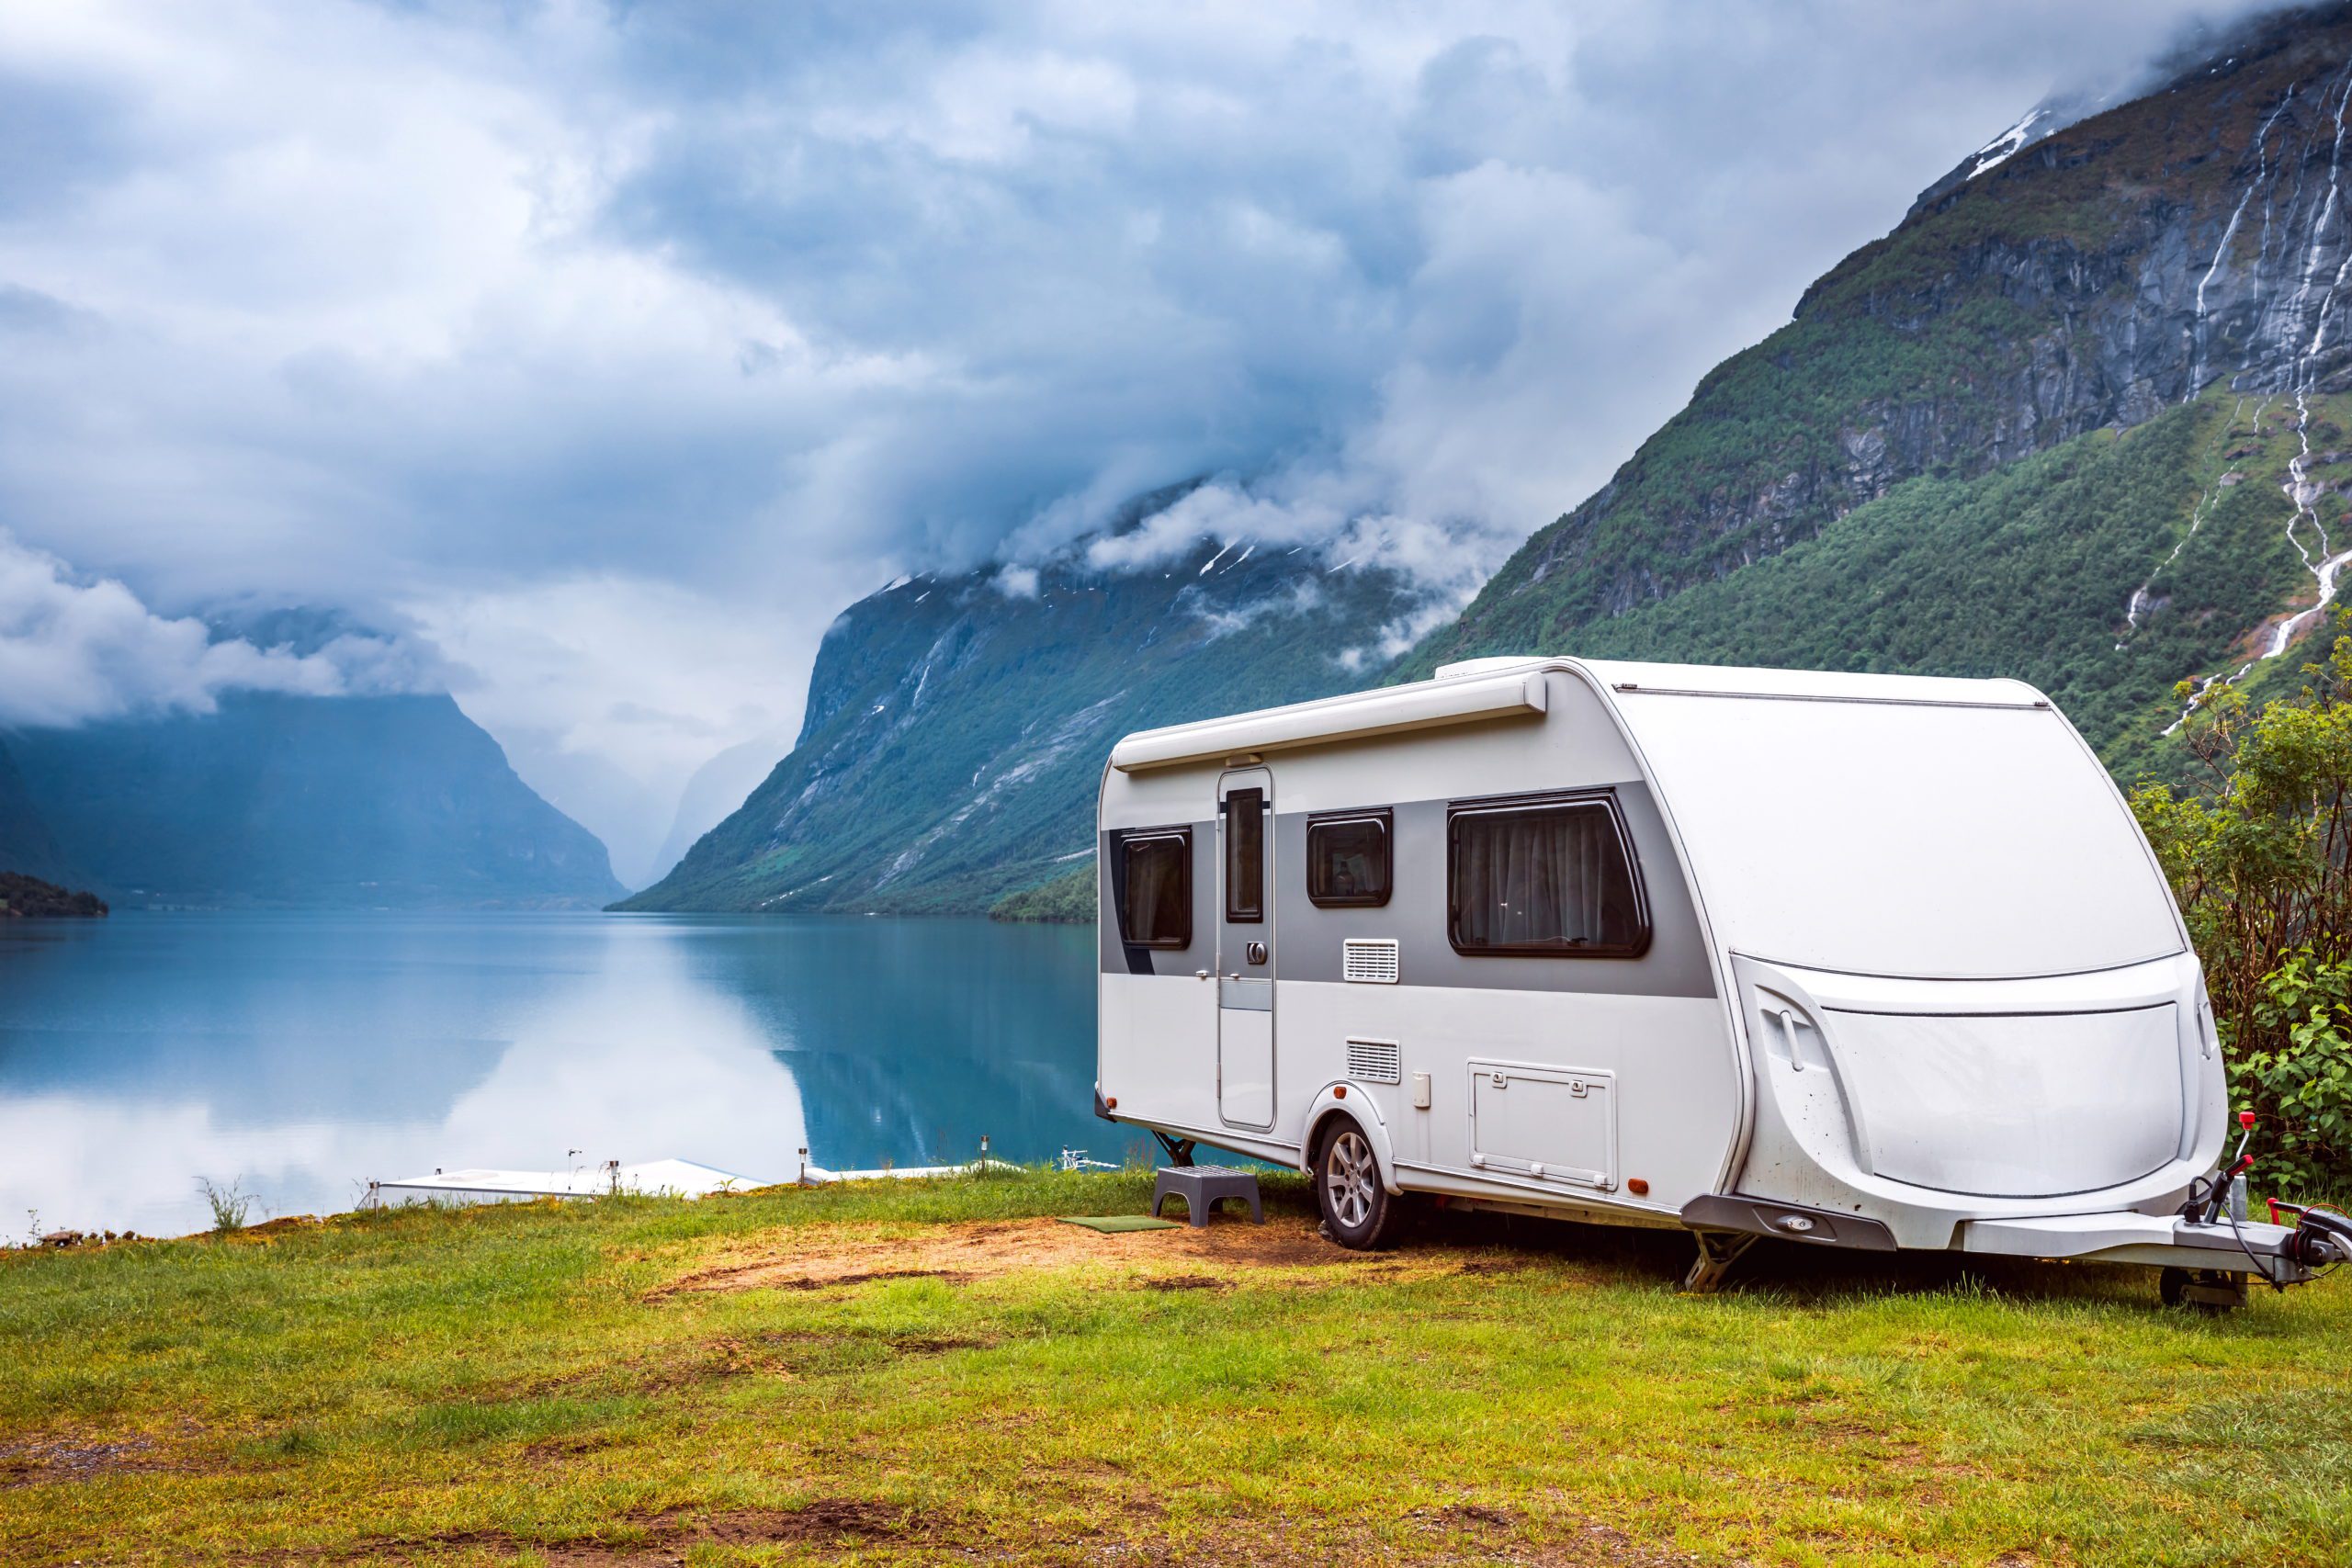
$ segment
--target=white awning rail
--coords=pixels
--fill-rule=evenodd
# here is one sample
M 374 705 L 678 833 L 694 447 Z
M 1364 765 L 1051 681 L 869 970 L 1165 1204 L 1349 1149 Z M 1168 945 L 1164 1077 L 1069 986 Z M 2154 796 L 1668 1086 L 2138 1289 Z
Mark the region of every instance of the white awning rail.
M 1440 727 L 1544 714 L 1547 693 L 1543 671 L 1522 670 L 1502 674 L 1469 676 L 1382 689 L 1198 723 L 1138 732 L 1123 739 L 1112 750 L 1111 766 L 1126 773 Z

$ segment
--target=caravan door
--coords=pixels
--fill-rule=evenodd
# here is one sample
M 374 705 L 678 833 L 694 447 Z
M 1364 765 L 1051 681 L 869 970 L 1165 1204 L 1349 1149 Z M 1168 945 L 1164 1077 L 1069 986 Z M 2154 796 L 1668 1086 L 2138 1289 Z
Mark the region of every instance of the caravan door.
M 1262 767 L 1226 773 L 1219 783 L 1216 973 L 1218 995 L 1218 1096 L 1220 1118 L 1227 1125 L 1255 1130 L 1270 1129 L 1274 1118 L 1274 966 L 1272 909 L 1274 819 L 1272 773 Z

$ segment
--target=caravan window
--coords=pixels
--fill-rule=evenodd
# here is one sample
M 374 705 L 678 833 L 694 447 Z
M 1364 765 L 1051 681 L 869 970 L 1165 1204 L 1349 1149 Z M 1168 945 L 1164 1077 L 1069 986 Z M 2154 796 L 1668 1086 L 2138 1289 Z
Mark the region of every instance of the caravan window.
M 1646 908 L 1614 800 L 1605 795 L 1457 807 L 1449 811 L 1449 936 L 1456 951 L 1472 954 L 1632 957 L 1646 950 L 1650 934 Z
M 1307 893 L 1312 903 L 1322 908 L 1385 907 L 1389 899 L 1393 876 L 1393 812 L 1384 808 L 1309 817 L 1306 828 Z
M 1121 840 L 1121 883 L 1117 911 L 1123 943 L 1148 948 L 1181 949 L 1189 945 L 1192 938 L 1191 829 L 1174 828 L 1126 834 Z
M 1227 921 L 1237 923 L 1261 923 L 1264 917 L 1264 792 L 1260 788 L 1229 790 L 1225 800 L 1225 908 Z

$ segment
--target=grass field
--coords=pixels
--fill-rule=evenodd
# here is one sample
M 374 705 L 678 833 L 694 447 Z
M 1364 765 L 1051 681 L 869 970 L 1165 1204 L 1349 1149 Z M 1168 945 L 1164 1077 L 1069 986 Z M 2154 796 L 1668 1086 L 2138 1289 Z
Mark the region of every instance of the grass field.
M 2345 1563 L 2352 1555 L 2352 1289 L 2331 1280 L 2216 1320 L 2162 1310 L 2145 1273 L 2021 1266 L 1970 1276 L 1942 1258 L 1874 1265 L 1825 1253 L 1751 1253 L 1736 1289 L 1715 1299 L 1677 1296 L 1687 1236 L 1433 1214 L 1396 1252 L 1363 1258 L 1317 1240 L 1296 1184 L 1277 1184 L 1269 1224 L 1105 1235 L 1034 1217 L 1140 1210 L 1148 1176 L 1021 1176 L 670 1201 L 400 1212 L 185 1241 L 0 1256 L 0 1557 L 11 1562 L 705 1563 L 823 1561 L 1194 1562 Z

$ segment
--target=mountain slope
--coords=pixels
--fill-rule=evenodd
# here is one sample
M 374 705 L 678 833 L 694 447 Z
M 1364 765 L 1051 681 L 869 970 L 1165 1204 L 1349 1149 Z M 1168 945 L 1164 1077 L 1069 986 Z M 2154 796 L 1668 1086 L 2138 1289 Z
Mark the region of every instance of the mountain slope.
M 2330 395 L 2352 387 L 2352 339 L 2343 286 L 2352 265 L 2352 172 L 2344 134 L 2352 80 L 2352 8 L 2335 6 L 2275 19 L 2163 87 L 1934 187 L 1891 234 L 1848 257 L 1805 293 L 1790 325 L 1717 368 L 1598 493 L 1530 539 L 1463 615 L 1400 664 L 1399 679 L 1454 658 L 1494 652 L 1581 651 L 1927 670 L 2043 667 L 2094 707 L 2109 742 L 2154 715 L 2174 680 L 2229 671 L 2270 647 L 2289 613 L 2314 602 L 2346 536 L 2323 471 Z M 2012 570 L 2047 550 L 2065 580 L 2036 579 L 2031 614 L 1994 615 L 2001 597 L 1967 565 L 1995 534 Z M 2171 430 L 2101 456 L 2086 447 L 2002 489 L 1971 491 L 1966 481 L 2117 429 L 2143 426 L 2188 402 Z M 1988 514 L 2124 461 L 2143 505 L 2125 517 L 2089 479 L 2016 519 Z M 1820 536 L 1825 550 L 1758 576 L 1757 566 Z M 1906 603 L 1901 632 L 1870 605 Z M 2194 526 L 2207 543 L 2164 564 Z M 2241 449 L 2239 478 L 2213 489 Z
M 1320 695 L 1362 683 L 1354 663 L 1340 659 L 1423 603 L 1418 589 L 1375 564 L 1333 569 L 1311 550 L 1202 543 L 1145 570 L 1093 570 L 1077 550 L 1027 580 L 988 571 L 898 583 L 852 607 L 831 627 L 813 672 L 807 716 L 797 744 L 737 812 L 699 840 L 664 881 L 616 907 L 628 909 L 789 909 L 983 910 L 1006 891 L 1046 881 L 1091 852 L 1092 802 L 1110 743 L 1132 729 Z M 1170 491 L 1136 509 L 1129 527 L 1176 498 Z
M 1814 537 L 1731 576 L 1579 628 L 1576 647 L 1593 656 L 2025 678 L 2048 692 L 2122 773 L 2142 767 L 2181 705 L 2170 694 L 2184 671 L 2243 666 L 2252 655 L 2244 636 L 2310 581 L 2284 529 L 2295 513 L 2279 484 L 2300 450 L 2297 420 L 2255 415 L 2256 401 L 2213 393 L 2132 429 L 2098 431 L 1974 479 L 1919 479 L 1857 509 Z M 2341 442 L 2352 398 L 2309 399 L 2307 434 Z M 2136 629 L 2117 612 L 2144 592 Z M 2341 502 L 2329 507 L 2328 525 L 2343 535 Z
M 15 872 L 49 882 L 70 880 L 71 874 L 62 848 L 35 802 L 6 745 L 0 742 L 0 871 Z
M 510 770 L 501 749 L 445 695 L 306 697 L 247 693 L 223 697 L 216 713 L 113 721 L 71 729 L 17 730 L 6 737 L 30 792 L 75 867 L 120 902 L 156 904 L 395 907 L 595 907 L 620 893 L 601 843 L 532 792 Z

